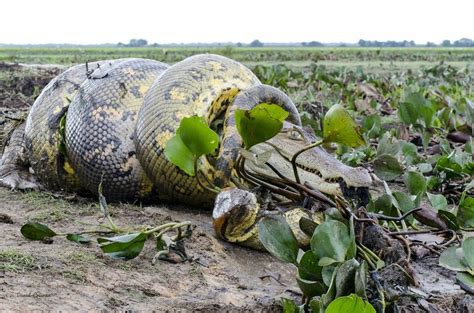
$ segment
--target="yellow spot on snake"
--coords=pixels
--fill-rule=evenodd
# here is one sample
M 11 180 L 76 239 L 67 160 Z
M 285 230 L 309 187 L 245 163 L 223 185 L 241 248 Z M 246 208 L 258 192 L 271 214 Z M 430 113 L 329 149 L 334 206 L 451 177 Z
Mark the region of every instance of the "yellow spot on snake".
M 171 100 L 178 101 L 184 101 L 186 99 L 186 95 L 181 90 L 177 89 L 174 89 L 170 91 L 170 96 Z
M 139 87 L 139 91 L 142 95 L 146 95 L 145 94 L 148 90 L 150 86 L 148 85 L 142 85 Z
M 69 163 L 69 162 L 66 161 L 63 166 L 64 171 L 69 175 L 74 175 L 75 173 L 74 169 L 72 167 Z
M 164 147 L 167 142 L 174 136 L 174 133 L 170 133 L 172 132 L 165 130 L 167 131 L 164 131 L 157 136 L 155 140 L 158 145 L 162 147 Z

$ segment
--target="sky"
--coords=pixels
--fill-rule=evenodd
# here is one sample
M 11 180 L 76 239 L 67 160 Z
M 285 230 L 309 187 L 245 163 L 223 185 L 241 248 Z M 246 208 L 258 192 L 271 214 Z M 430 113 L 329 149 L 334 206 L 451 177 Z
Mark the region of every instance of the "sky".
M 474 0 L 429 1 L 425 0 L 305 0 L 287 0 L 283 1 L 249 0 L 218 1 L 208 0 L 127 0 L 81 0 L 77 1 L 29 0 L 2 0 L 0 7 L 0 43 L 27 44 L 56 43 L 89 44 L 128 42 L 133 38 L 142 38 L 152 43 L 237 42 L 248 43 L 255 39 L 265 42 L 301 42 L 308 41 L 357 43 L 359 39 L 385 41 L 413 40 L 417 43 L 433 42 L 438 43 L 447 38 L 452 41 L 465 37 L 474 39 Z

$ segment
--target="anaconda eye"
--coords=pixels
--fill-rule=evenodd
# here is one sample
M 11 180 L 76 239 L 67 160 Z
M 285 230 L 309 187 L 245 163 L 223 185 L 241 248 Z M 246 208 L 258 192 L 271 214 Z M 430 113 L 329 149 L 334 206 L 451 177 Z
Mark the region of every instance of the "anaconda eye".
M 291 130 L 289 133 L 289 138 L 293 140 L 302 140 L 302 136 L 301 135 L 298 131 L 294 130 Z

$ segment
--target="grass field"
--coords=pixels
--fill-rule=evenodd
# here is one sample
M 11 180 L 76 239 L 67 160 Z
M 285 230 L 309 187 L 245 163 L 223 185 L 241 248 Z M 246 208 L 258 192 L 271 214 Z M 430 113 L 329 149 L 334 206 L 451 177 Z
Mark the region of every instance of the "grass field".
M 152 48 L 147 48 L 0 48 L 0 62 L 8 62 L 46 64 L 58 64 L 69 65 L 89 61 L 119 58 L 136 57 L 153 59 L 172 64 L 192 55 L 202 53 L 213 53 L 223 55 L 252 66 L 259 64 L 269 65 L 278 64 L 284 64 L 293 68 L 305 67 L 316 62 L 329 67 L 342 67 L 355 68 L 359 67 L 371 70 L 391 70 L 415 68 L 422 66 L 428 66 L 442 61 L 454 66 L 463 67 L 468 66 L 474 63 L 474 48 L 468 48 L 340 48 L 278 47 L 244 48 L 229 47 L 215 48 L 164 48 L 160 47 Z

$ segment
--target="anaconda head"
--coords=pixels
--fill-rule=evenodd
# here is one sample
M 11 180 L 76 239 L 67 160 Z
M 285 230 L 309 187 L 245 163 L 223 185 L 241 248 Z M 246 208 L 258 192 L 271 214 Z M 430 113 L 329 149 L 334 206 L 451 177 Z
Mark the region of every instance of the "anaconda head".
M 358 167 L 356 168 L 347 166 L 320 147 L 316 147 L 300 154 L 296 160 L 298 172 L 301 183 L 305 182 L 315 188 L 324 193 L 334 195 L 345 195 L 345 190 L 366 189 L 373 183 L 371 177 L 366 169 Z M 262 143 L 251 148 L 251 152 L 257 155 L 265 155 L 270 158 L 266 161 L 279 172 L 294 181 L 295 177 L 291 161 L 292 157 L 299 151 L 308 145 L 317 141 L 316 137 L 309 131 L 303 127 L 286 121 L 281 131 L 274 137 L 265 143 Z M 261 175 L 277 177 L 275 173 L 268 165 L 250 161 L 246 163 L 247 169 Z

